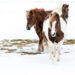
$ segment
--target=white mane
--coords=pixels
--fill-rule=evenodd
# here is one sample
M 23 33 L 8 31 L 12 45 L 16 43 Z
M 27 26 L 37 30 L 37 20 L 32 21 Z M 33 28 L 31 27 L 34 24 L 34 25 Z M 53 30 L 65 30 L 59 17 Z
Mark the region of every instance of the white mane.
M 62 13 L 62 5 L 60 5 L 60 6 L 53 10 L 53 12 L 57 12 L 60 16 Z

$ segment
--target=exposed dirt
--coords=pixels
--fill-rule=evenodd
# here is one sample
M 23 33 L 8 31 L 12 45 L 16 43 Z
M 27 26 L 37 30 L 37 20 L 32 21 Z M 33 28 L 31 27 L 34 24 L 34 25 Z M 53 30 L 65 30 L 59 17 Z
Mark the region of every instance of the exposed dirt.
M 35 47 L 33 46 L 38 45 L 38 40 L 31 40 L 25 39 L 27 40 L 23 39 L 14 39 L 10 40 L 4 39 L 5 40 L 1 40 L 0 43 L 0 49 L 1 51 L 5 51 L 5 53 L 17 53 L 23 55 L 27 54 L 31 55 L 40 54 L 36 51 L 34 51 L 35 49 Z M 64 42 L 64 46 L 65 45 L 75 44 L 75 40 L 66 40 L 68 41 Z M 33 50 L 31 51 L 29 53 L 29 50 Z M 68 52 L 63 52 L 66 53 L 70 53 Z

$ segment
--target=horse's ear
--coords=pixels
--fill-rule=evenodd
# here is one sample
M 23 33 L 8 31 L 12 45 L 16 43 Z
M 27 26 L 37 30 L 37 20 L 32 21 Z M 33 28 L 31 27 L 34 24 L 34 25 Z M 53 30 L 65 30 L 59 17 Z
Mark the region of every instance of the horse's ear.
M 26 10 L 26 19 L 28 17 L 29 13 L 30 12 Z
M 59 17 L 59 14 L 56 14 L 56 18 L 58 21 Z

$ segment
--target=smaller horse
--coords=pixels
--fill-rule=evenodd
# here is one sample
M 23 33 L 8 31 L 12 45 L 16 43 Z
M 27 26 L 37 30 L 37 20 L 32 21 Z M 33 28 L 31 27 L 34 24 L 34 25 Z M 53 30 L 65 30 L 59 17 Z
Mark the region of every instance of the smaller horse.
M 62 11 L 61 11 L 61 15 L 58 12 L 55 12 L 55 10 L 50 14 L 49 19 L 48 19 L 44 22 L 44 25 L 43 25 L 43 31 L 45 33 L 45 35 L 48 41 L 49 49 L 50 50 L 50 58 L 51 58 L 51 60 L 53 61 L 55 56 L 57 57 L 56 59 L 57 59 L 58 62 L 60 60 L 60 49 L 61 49 L 61 45 L 63 44 L 64 41 L 65 41 L 65 38 L 66 38 L 66 32 L 65 31 L 67 27 L 68 10 L 67 9 L 68 9 L 68 6 L 67 5 L 63 5 L 61 9 L 62 9 Z M 63 7 L 65 7 L 66 11 L 63 11 Z M 57 49 L 57 56 L 56 56 L 56 49 Z M 66 7 L 65 6 L 66 6 Z M 67 8 L 66 7 L 67 7 Z M 64 13 L 64 14 L 63 14 Z
M 46 43 L 47 40 L 44 34 L 45 33 L 42 33 L 43 28 L 43 24 L 44 20 L 46 20 L 49 16 L 49 14 L 53 11 L 45 11 L 44 9 L 40 9 L 37 8 L 33 9 L 32 9 L 26 12 L 27 20 L 27 27 L 26 25 L 27 30 L 30 30 L 33 25 L 34 27 L 34 28 L 39 38 L 39 43 L 38 50 L 39 52 L 43 50 L 43 39 Z

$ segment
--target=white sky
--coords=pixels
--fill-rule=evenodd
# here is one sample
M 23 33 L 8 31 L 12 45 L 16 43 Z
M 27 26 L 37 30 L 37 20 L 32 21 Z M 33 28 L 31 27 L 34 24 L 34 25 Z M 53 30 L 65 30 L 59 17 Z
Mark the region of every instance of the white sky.
M 55 8 L 61 5 L 62 3 L 68 3 L 70 5 L 69 10 L 70 16 L 69 16 L 68 31 L 68 39 L 74 39 L 75 37 L 75 25 L 73 24 L 75 24 L 74 20 L 75 22 L 74 18 L 75 14 L 75 9 L 74 11 L 75 7 L 75 1 L 73 0 L 66 0 L 67 1 L 65 2 L 65 0 L 61 0 L 62 1 L 58 0 L 59 1 L 55 0 L 0 0 L 0 39 L 8 39 L 19 38 L 23 39 L 22 38 L 26 39 L 24 38 L 29 39 L 36 39 L 38 38 L 34 30 L 34 28 L 31 29 L 31 31 L 27 31 L 26 28 L 26 19 L 25 14 L 26 10 L 32 9 L 35 8 L 43 8 L 47 10 L 50 10 Z

